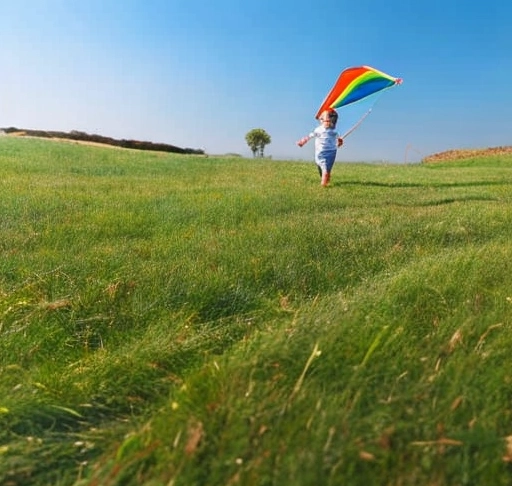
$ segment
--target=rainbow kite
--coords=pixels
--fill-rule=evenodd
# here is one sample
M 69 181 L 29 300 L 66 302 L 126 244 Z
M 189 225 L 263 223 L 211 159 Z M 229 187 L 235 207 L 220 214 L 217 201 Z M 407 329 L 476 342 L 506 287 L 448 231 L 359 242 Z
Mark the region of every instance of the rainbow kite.
M 402 79 L 393 77 L 369 66 L 362 66 L 347 68 L 341 73 L 335 84 L 321 105 L 317 113 L 315 118 L 319 119 L 322 112 L 329 109 L 336 109 L 354 103 L 378 92 L 402 83 Z

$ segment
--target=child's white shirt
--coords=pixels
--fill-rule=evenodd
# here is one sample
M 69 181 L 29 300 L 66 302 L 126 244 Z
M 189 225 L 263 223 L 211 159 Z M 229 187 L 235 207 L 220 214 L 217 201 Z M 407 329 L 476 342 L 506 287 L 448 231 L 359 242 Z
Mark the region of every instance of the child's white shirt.
M 332 128 L 327 128 L 322 125 L 320 125 L 313 130 L 309 135 L 308 138 L 315 138 L 315 151 L 318 153 L 325 151 L 337 150 L 337 140 L 339 136 L 338 132 Z

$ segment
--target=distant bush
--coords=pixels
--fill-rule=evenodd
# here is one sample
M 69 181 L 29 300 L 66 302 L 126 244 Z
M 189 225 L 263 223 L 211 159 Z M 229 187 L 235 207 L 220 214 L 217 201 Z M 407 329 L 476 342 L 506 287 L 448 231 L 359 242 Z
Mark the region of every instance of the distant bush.
M 222 156 L 224 157 L 233 157 L 242 158 L 242 155 L 237 153 L 227 153 Z

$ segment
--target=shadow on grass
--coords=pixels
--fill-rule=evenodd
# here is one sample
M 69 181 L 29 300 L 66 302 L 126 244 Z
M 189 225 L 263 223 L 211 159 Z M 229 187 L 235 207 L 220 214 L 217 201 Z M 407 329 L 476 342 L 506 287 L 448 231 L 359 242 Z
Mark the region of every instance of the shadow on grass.
M 331 186 L 345 186 L 350 185 L 375 187 L 398 188 L 443 188 L 466 187 L 500 186 L 512 185 L 512 182 L 496 181 L 459 182 L 449 183 L 421 183 L 399 182 L 384 182 L 364 181 L 366 182 L 358 181 L 339 181 L 331 184 Z

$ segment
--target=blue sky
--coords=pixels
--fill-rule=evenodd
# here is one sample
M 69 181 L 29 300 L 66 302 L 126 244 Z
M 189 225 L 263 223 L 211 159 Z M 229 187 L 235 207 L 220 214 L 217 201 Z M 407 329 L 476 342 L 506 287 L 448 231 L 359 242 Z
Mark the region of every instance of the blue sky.
M 77 130 L 118 138 L 145 140 L 203 149 L 212 154 L 235 153 L 251 156 L 244 137 L 251 128 L 264 128 L 273 139 L 264 152 L 276 159 L 313 159 L 313 142 L 300 149 L 294 143 L 316 126 L 315 112 L 343 68 L 367 64 L 404 80 L 403 84 L 383 92 L 367 119 L 346 139 L 337 161 L 363 161 L 416 162 L 424 156 L 449 149 L 512 145 L 512 96 L 509 91 L 512 77 L 512 3 L 507 1 L 467 2 L 460 0 L 412 0 L 315 2 L 300 0 L 122 0 L 19 0 L 4 3 L 0 17 L 0 127 L 12 126 L 46 130 Z M 356 114 L 340 112 L 340 123 L 356 121 Z

